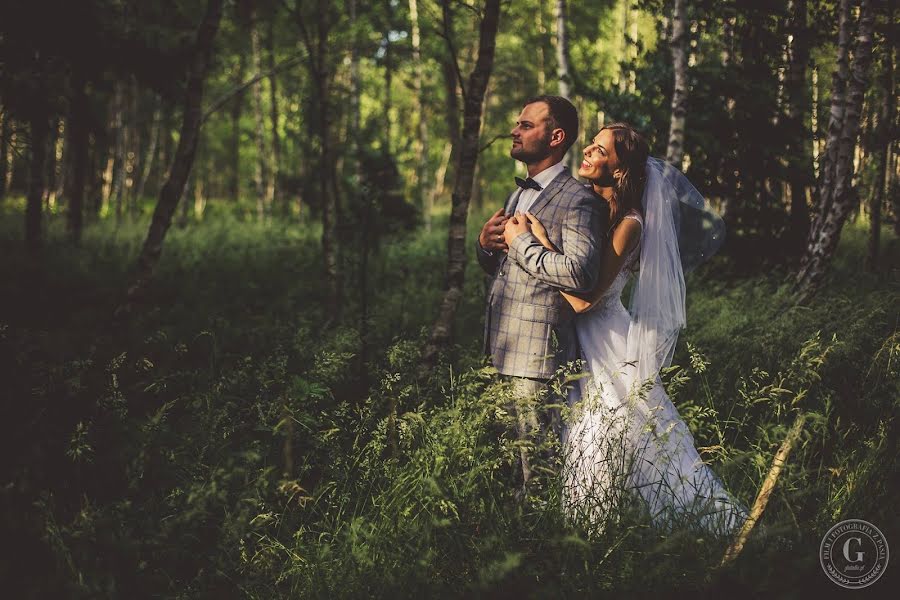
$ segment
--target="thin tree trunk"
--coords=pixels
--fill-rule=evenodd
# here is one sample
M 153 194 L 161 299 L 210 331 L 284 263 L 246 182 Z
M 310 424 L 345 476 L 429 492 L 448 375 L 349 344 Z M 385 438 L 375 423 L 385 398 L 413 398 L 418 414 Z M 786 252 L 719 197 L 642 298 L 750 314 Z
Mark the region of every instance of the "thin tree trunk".
M 456 159 L 461 135 L 461 128 L 459 102 L 459 93 L 461 85 L 459 77 L 456 52 L 453 41 L 455 36 L 453 13 L 450 6 L 450 0 L 441 0 L 442 16 L 442 30 L 445 41 L 446 50 L 441 56 L 441 73 L 445 91 L 444 114 L 448 129 L 448 144 L 445 148 L 446 161 L 447 165 L 453 165 Z M 441 171 L 440 177 L 436 176 L 432 194 L 435 200 L 443 193 L 448 169 L 446 165 Z
M 271 136 L 271 150 L 269 166 L 269 174 L 267 190 L 267 200 L 271 206 L 276 204 L 281 210 L 282 206 L 280 187 L 278 183 L 280 168 L 281 145 L 278 122 L 279 118 L 277 95 L 277 79 L 275 57 L 275 34 L 274 17 L 269 22 L 267 41 L 267 54 L 269 75 Z
M 80 243 L 83 227 L 84 197 L 89 164 L 89 106 L 86 87 L 86 82 L 83 76 L 77 75 L 74 82 L 68 130 L 70 154 L 72 158 L 72 176 L 67 183 L 68 195 L 67 218 L 67 228 L 71 241 L 76 244 Z
M 145 187 L 151 173 L 159 144 L 159 140 L 161 128 L 162 114 L 161 108 L 158 103 L 154 111 L 147 149 L 141 162 L 141 174 L 137 185 L 135 189 L 134 198 L 136 203 L 140 203 L 144 193 Z
M 178 144 L 171 167 L 171 172 L 161 191 L 146 238 L 137 261 L 135 273 L 127 293 L 127 306 L 134 302 L 146 287 L 161 256 L 164 240 L 191 170 L 197 148 L 202 114 L 202 105 L 205 80 L 211 60 L 214 39 L 218 29 L 224 0 L 208 0 L 204 17 L 198 29 L 185 92 L 183 118 Z
M 415 98 L 415 109 L 418 127 L 418 134 L 415 140 L 415 162 L 416 166 L 415 183 L 416 195 L 422 207 L 426 231 L 430 232 L 432 225 L 431 219 L 432 207 L 431 203 L 432 197 L 428 190 L 427 180 L 428 130 L 423 93 L 424 67 L 421 56 L 419 22 L 417 0 L 409 0 L 410 20 L 411 26 L 414 76 L 413 83 L 413 91 Z
M 429 205 L 433 207 L 444 193 L 445 182 L 452 151 L 452 146 L 448 144 L 443 147 L 441 160 L 436 170 L 434 178 L 435 184 L 431 187 Z
M 229 196 L 236 204 L 240 198 L 240 123 L 244 100 L 244 93 L 242 89 L 236 93 L 232 99 L 230 115 L 231 121 L 230 154 L 230 163 Z M 233 79 L 233 84 L 238 87 L 243 81 L 245 66 L 245 56 L 242 52 L 239 57 L 239 61 Z
M 56 137 L 52 145 L 53 151 L 53 159 L 49 170 L 48 187 L 48 203 L 52 208 L 59 202 L 62 195 L 62 190 L 65 183 L 68 162 L 67 138 L 66 134 L 69 124 L 67 119 L 59 118 L 56 131 Z
M 828 145 L 826 147 L 826 163 L 819 189 L 820 207 L 811 231 L 810 239 L 796 282 L 799 299 L 804 301 L 811 297 L 825 277 L 826 269 L 836 249 L 840 234 L 847 217 L 858 202 L 857 192 L 853 185 L 853 152 L 858 138 L 861 110 L 867 85 L 872 57 L 874 10 L 871 0 L 862 0 L 853 62 L 849 84 L 836 80 L 833 92 L 841 102 L 841 107 L 836 107 L 833 101 Z M 849 37 L 849 0 L 841 0 L 841 42 Z M 847 44 L 843 43 L 838 55 L 839 69 L 846 72 Z M 842 91 L 847 88 L 847 97 L 844 103 Z
M 559 95 L 567 99 L 571 99 L 571 77 L 568 59 L 569 54 L 567 28 L 566 5 L 565 0 L 557 0 L 555 6 L 556 38 L 557 75 Z M 576 173 L 582 157 L 570 149 L 567 156 L 571 171 Z
M 558 89 L 559 95 L 567 99 L 570 99 L 570 86 L 571 80 L 569 72 L 568 58 L 568 41 L 566 27 L 566 4 L 565 0 L 557 0 L 555 6 L 556 32 L 556 49 Z
M 255 137 L 257 152 L 254 174 L 254 184 L 256 196 L 257 216 L 262 222 L 266 217 L 268 202 L 266 180 L 266 157 L 267 153 L 265 143 L 264 122 L 262 92 L 263 81 L 261 80 L 253 86 L 253 104 L 255 128 Z M 253 70 L 256 75 L 261 74 L 261 54 L 258 25 L 255 14 L 250 22 L 251 55 Z
M 798 413 L 792 426 L 776 454 L 751 510 L 750 514 L 736 538 L 727 549 L 721 563 L 722 567 L 735 560 L 740 554 L 754 527 L 761 517 L 774 490 L 783 468 L 787 461 L 794 446 L 799 439 L 806 417 L 805 413 Z
M 309 124 L 311 133 L 319 142 L 318 178 L 322 208 L 322 243 L 325 274 L 326 304 L 332 312 L 331 321 L 340 321 L 342 309 L 342 288 L 339 270 L 337 223 L 339 202 L 338 198 L 333 143 L 331 132 L 332 126 L 331 84 L 334 73 L 331 64 L 329 44 L 330 30 L 334 25 L 328 3 L 323 0 L 319 0 L 316 5 L 314 18 L 307 18 L 298 12 L 294 14 L 306 51 L 306 63 L 313 87 L 312 104 L 314 114 Z
M 127 125 L 125 121 L 126 105 L 126 96 L 123 82 L 118 82 L 117 90 L 116 133 L 116 139 L 114 149 L 114 165 L 112 182 L 109 201 L 113 203 L 117 222 L 121 220 L 122 212 L 122 199 L 125 182 L 127 163 L 127 158 L 126 154 L 129 140 Z
M 537 55 L 537 72 L 538 94 L 546 94 L 546 59 L 543 40 L 546 38 L 547 33 L 543 21 L 544 4 L 542 1 L 535 12 L 535 30 L 538 37 L 538 41 L 536 49 Z
M 52 118 L 47 138 L 46 159 L 44 183 L 44 191 L 42 200 L 47 210 L 48 217 L 53 215 L 52 210 L 55 206 L 56 199 L 54 194 L 56 183 L 56 175 L 58 164 L 58 156 L 60 133 L 62 127 L 60 118 Z
M 887 172 L 889 165 L 888 158 L 892 137 L 892 127 L 894 119 L 896 97 L 894 91 L 893 71 L 894 67 L 894 46 L 889 46 L 885 50 L 880 80 L 881 86 L 882 99 L 875 136 L 877 156 L 877 164 L 870 205 L 870 232 L 867 265 L 870 270 L 877 270 L 879 261 L 881 218 Z M 893 6 L 890 6 L 888 23 L 893 23 Z M 900 220 L 900 215 L 895 215 L 895 219 Z
M 687 105 L 687 47 L 688 43 L 684 0 L 674 0 L 674 5 L 672 23 L 672 36 L 670 40 L 670 47 L 673 61 L 674 87 L 671 105 L 671 117 L 666 161 L 681 169 L 684 150 L 684 133 Z
M 9 188 L 8 175 L 11 170 L 8 158 L 13 153 L 9 152 L 11 140 L 11 131 L 10 116 L 7 108 L 0 111 L 0 119 L 3 119 L 0 123 L 0 201 L 4 200 Z
M 42 202 L 44 194 L 46 166 L 47 142 L 49 128 L 47 116 L 38 108 L 30 120 L 31 136 L 31 154 L 29 168 L 29 181 L 26 204 L 25 221 L 25 241 L 26 247 L 33 251 L 38 249 L 42 243 Z
M 435 364 L 438 352 L 450 341 L 453 321 L 463 290 L 466 259 L 465 244 L 467 214 L 473 183 L 473 177 L 479 153 L 479 142 L 483 100 L 493 66 L 496 39 L 500 15 L 500 0 L 486 0 L 480 27 L 478 52 L 475 66 L 468 80 L 464 111 L 462 137 L 452 201 L 448 239 L 448 261 L 445 293 L 428 343 L 423 354 L 423 365 Z
M 394 137 L 393 134 L 393 120 L 392 116 L 393 106 L 393 95 L 392 91 L 393 83 L 393 72 L 394 68 L 393 59 L 393 45 L 390 39 L 390 34 L 393 29 L 394 11 L 392 0 L 387 0 L 386 5 L 388 16 L 387 26 L 389 30 L 384 33 L 385 45 L 384 63 L 385 67 L 385 95 L 384 112 L 385 118 L 383 127 L 385 136 L 384 138 L 385 146 L 389 155 L 393 153 L 392 149 Z
M 785 126 L 788 131 L 788 173 L 790 196 L 790 238 L 792 248 L 801 251 L 810 227 L 809 209 L 807 203 L 807 186 L 812 180 L 812 165 L 809 141 L 804 123 L 809 105 L 806 84 L 807 65 L 809 61 L 809 33 L 807 25 L 807 0 L 791 0 L 788 8 L 791 20 L 791 40 L 788 45 L 789 63 L 786 85 L 789 104 Z
M 639 52 L 638 41 L 638 15 L 637 4 L 632 4 L 631 0 L 626 0 L 626 8 L 629 12 L 630 16 L 628 32 L 628 45 L 629 49 L 628 54 L 629 64 L 629 68 L 627 76 L 627 92 L 634 94 L 636 91 L 636 65 Z

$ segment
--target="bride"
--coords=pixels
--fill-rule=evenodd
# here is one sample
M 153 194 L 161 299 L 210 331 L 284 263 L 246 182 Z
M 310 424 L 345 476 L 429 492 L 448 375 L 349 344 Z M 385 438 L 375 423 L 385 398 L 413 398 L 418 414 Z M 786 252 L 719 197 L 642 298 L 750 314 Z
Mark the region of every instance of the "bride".
M 650 156 L 647 142 L 628 124 L 613 124 L 603 127 L 584 150 L 579 175 L 589 180 L 594 190 L 608 202 L 611 226 L 597 287 L 587 295 L 562 294 L 577 312 L 576 331 L 589 376 L 581 378 L 570 396 L 570 421 L 563 433 L 564 497 L 567 513 L 575 520 L 598 526 L 617 508 L 638 494 L 656 526 L 665 530 L 684 525 L 723 535 L 735 531 L 747 517 L 746 509 L 730 496 L 717 476 L 701 459 L 690 432 L 661 385 L 658 371 L 670 363 L 679 331 L 685 325 L 685 286 L 683 272 L 713 254 L 723 242 L 723 222 L 706 209 L 703 198 L 678 169 Z M 538 219 L 528 213 L 524 214 L 533 233 L 549 250 L 556 251 Z M 625 285 L 634 276 L 630 314 L 620 299 Z

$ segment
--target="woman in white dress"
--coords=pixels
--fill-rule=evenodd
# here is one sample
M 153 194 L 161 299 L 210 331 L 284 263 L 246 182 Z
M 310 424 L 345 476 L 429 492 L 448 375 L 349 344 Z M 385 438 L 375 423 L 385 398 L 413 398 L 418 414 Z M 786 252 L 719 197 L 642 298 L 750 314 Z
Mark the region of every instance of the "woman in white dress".
M 578 172 L 609 205 L 611 226 L 597 287 L 588 295 L 563 294 L 577 312 L 576 329 L 588 375 L 581 378 L 570 397 L 571 414 L 563 434 L 564 498 L 567 512 L 573 520 L 597 527 L 638 494 L 655 525 L 664 530 L 684 525 L 723 535 L 734 532 L 746 519 L 746 509 L 730 496 L 715 473 L 700 459 L 691 434 L 660 383 L 659 370 L 670 363 L 678 333 L 685 323 L 684 270 L 707 258 L 722 244 L 724 231 L 721 220 L 706 209 L 703 198 L 679 170 L 650 156 L 647 142 L 628 124 L 612 124 L 602 128 L 583 151 L 584 159 Z M 538 219 L 525 213 L 533 233 L 548 248 L 555 251 Z M 622 291 L 630 278 L 635 277 L 630 313 L 622 303 Z

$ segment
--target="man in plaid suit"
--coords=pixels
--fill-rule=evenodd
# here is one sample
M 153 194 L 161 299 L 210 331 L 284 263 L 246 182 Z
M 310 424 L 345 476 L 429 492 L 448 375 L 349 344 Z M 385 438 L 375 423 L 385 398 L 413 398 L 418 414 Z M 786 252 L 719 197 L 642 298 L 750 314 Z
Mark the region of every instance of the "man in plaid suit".
M 608 210 L 603 200 L 573 178 L 563 164 L 566 152 L 576 139 L 578 130 L 577 111 L 568 100 L 557 96 L 539 96 L 527 100 L 512 131 L 511 156 L 526 164 L 529 177 L 525 180 L 517 179 L 517 188 L 508 198 L 503 209 L 499 210 L 485 223 L 476 245 L 479 264 L 492 278 L 487 301 L 484 344 L 496 368 L 511 384 L 514 395 L 509 407 L 516 417 L 516 431 L 521 443 L 521 459 L 524 483 L 532 478 L 536 465 L 528 452 L 531 445 L 545 443 L 550 432 L 558 433 L 558 410 L 547 410 L 549 380 L 561 365 L 578 357 L 577 340 L 573 324 L 574 312 L 559 291 L 589 292 L 597 279 L 608 222 Z M 515 216 L 529 211 L 546 227 L 548 237 L 561 253 L 549 252 L 529 230 L 525 218 Z

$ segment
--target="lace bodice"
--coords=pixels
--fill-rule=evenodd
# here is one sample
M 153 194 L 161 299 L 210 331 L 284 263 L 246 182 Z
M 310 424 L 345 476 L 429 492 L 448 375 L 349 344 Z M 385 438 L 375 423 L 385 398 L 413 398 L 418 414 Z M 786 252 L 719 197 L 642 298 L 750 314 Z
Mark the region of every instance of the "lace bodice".
M 611 309 L 624 309 L 621 300 L 622 292 L 639 262 L 640 256 L 640 242 L 631 251 L 613 282 L 597 303 L 594 309 L 588 314 L 600 313 L 604 313 Z M 622 219 L 632 219 L 638 221 L 643 229 L 643 220 L 641 216 L 637 211 L 631 210 Z

